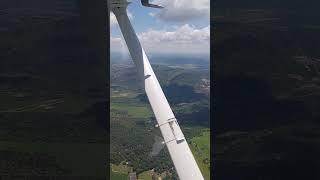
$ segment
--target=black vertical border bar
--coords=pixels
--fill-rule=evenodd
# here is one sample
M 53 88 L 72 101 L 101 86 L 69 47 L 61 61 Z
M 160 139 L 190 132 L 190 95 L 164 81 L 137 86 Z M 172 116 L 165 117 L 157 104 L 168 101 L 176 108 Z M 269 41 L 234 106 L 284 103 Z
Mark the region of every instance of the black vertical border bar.
M 108 79 L 109 80 L 107 83 L 107 95 L 109 96 L 109 100 L 107 102 L 107 117 L 109 117 L 109 118 L 106 124 L 107 132 L 106 142 L 107 148 L 106 153 L 107 151 L 107 159 L 106 163 L 107 175 L 107 179 L 110 179 L 110 139 L 110 118 L 111 120 L 110 113 L 110 100 L 111 96 L 110 91 L 110 76 L 111 78 L 110 69 L 110 62 L 111 58 L 110 55 L 110 22 L 109 3 L 106 3 L 107 10 L 106 11 L 107 16 L 106 25 L 106 37 L 107 45 L 106 49 L 107 55 L 107 63 L 106 61 L 107 67 L 107 75 L 109 76 Z
M 214 133 L 213 129 L 214 129 L 213 125 L 214 117 L 214 113 L 215 107 L 213 103 L 214 90 L 213 86 L 215 85 L 214 76 L 213 78 L 215 64 L 214 57 L 214 45 L 213 41 L 214 33 L 214 24 L 213 20 L 214 12 L 214 4 L 215 0 L 211 0 L 210 3 L 210 161 L 210 179 L 214 179 L 214 171 L 215 167 L 214 158 L 213 153 L 214 155 Z
M 257 125 L 260 129 L 276 128 L 286 128 L 287 132 L 282 131 L 275 135 L 267 137 L 270 139 L 262 139 L 259 143 L 263 143 L 266 150 L 260 157 L 268 159 L 260 162 L 259 167 L 253 167 L 249 165 L 240 167 L 235 162 L 233 167 L 232 161 L 222 164 L 220 159 L 215 158 L 214 149 L 214 144 L 216 137 L 215 132 L 211 133 L 211 178 L 218 180 L 217 175 L 215 170 L 218 165 L 219 179 L 231 179 L 222 175 L 232 174 L 231 178 L 244 179 L 320 179 L 319 168 L 319 145 L 310 139 L 317 139 L 316 130 L 320 111 L 317 99 L 317 95 L 308 99 L 296 99 L 296 97 L 277 99 L 273 96 L 266 96 L 262 103 L 270 102 L 269 109 L 276 110 L 270 107 L 275 104 L 281 104 L 281 106 L 275 106 L 277 111 L 269 111 L 275 117 L 280 117 L 283 122 L 271 121 L 269 127 L 260 121 Z M 312 24 L 318 27 L 320 14 L 316 7 L 319 7 L 319 1 L 310 0 L 308 1 L 226 1 L 220 0 L 219 5 L 223 8 L 236 9 L 262 9 L 273 10 L 275 14 L 275 19 L 279 19 L 278 25 L 289 29 L 282 32 L 274 29 L 269 32 L 263 32 L 264 37 L 261 41 L 261 29 L 253 30 L 254 34 L 260 33 L 258 41 L 253 37 L 254 43 L 264 44 L 257 50 L 265 50 L 266 55 L 276 52 L 280 54 L 273 57 L 275 60 L 284 59 L 280 55 L 285 55 L 291 58 L 298 55 L 309 58 L 313 56 L 320 56 L 319 51 L 316 50 L 320 43 L 318 33 L 320 29 L 306 28 L 306 24 Z M 213 0 L 211 3 L 211 61 L 211 96 L 211 105 L 212 111 L 211 132 L 217 130 L 216 122 L 221 123 L 222 119 L 217 119 L 217 112 L 227 115 L 229 114 L 221 111 L 220 102 L 217 108 L 217 94 L 222 92 L 221 81 L 216 78 L 216 70 L 224 67 L 216 66 L 216 62 L 213 58 L 218 51 L 215 51 L 213 36 L 215 30 L 214 21 L 212 13 L 214 11 Z M 293 61 L 287 64 L 280 60 L 269 69 L 272 73 L 276 72 L 274 65 L 278 68 L 285 67 L 296 62 Z M 241 35 L 245 34 L 245 38 L 240 40 L 250 41 L 247 31 L 248 27 L 241 29 L 234 29 L 234 31 L 244 31 Z M 271 73 L 262 77 L 265 79 L 253 77 L 259 80 L 269 80 L 273 78 Z M 256 82 L 248 78 L 238 79 L 234 80 L 251 83 Z M 268 88 L 261 88 L 252 92 L 270 92 L 270 90 L 261 91 Z M 295 69 L 295 73 L 303 74 L 305 70 L 300 69 Z M 237 84 L 236 88 L 245 88 L 246 84 Z M 281 69 L 280 73 L 287 73 L 291 71 L 286 69 Z M 312 105 L 306 106 L 307 102 L 313 97 Z M 280 156 L 271 159 L 273 151 Z M 237 73 L 241 75 L 246 69 L 239 69 Z M 240 90 L 236 96 L 240 97 L 244 94 Z M 282 77 L 280 84 L 287 80 Z M 305 95 L 312 91 L 306 92 L 299 91 Z M 223 97 L 219 97 L 219 101 L 227 98 Z M 262 66 L 269 64 L 262 61 Z M 289 88 L 293 85 L 283 84 Z M 241 47 L 238 43 L 234 48 Z M 241 55 L 247 55 L 245 50 Z M 255 98 L 252 94 L 249 98 Z M 220 21 L 217 28 L 220 28 Z M 314 93 L 317 90 L 311 89 Z M 218 159 L 219 164 L 215 164 Z M 271 49 L 268 53 L 267 48 Z M 227 54 L 231 52 L 223 52 Z M 290 113 L 286 114 L 288 110 Z M 218 91 L 217 86 L 220 88 Z
M 18 24 L 20 29 L 12 29 L 18 36 L 12 36 L 10 31 L 9 37 L 14 37 L 15 44 L 3 44 L 12 41 L 6 39 L 1 45 L 0 64 L 0 70 L 11 73 L 10 70 L 14 73 L 21 71 L 20 67 L 15 69 L 14 65 L 25 65 L 22 60 L 26 61 L 32 59 L 40 57 L 38 54 L 42 50 L 43 59 L 40 61 L 30 61 L 28 65 L 32 67 L 31 72 L 38 67 L 37 72 L 39 76 L 50 77 L 57 81 L 48 81 L 40 85 L 31 83 L 28 88 L 33 92 L 38 92 L 42 90 L 46 91 L 53 84 L 59 86 L 58 82 L 71 80 L 59 77 L 58 75 L 65 75 L 60 69 L 53 69 L 59 66 L 49 66 L 58 64 L 63 61 L 54 61 L 69 56 L 68 50 L 71 46 L 67 43 L 61 49 L 55 48 L 62 45 L 61 42 L 70 42 L 74 43 L 74 40 L 79 40 L 80 43 L 84 43 L 84 48 L 88 48 L 86 43 L 89 42 L 89 53 L 94 56 L 89 63 L 95 63 L 93 67 L 98 67 L 105 70 L 100 77 L 104 80 L 98 79 L 96 82 L 99 88 L 103 88 L 103 107 L 102 112 L 106 127 L 107 134 L 106 141 L 105 152 L 101 157 L 104 163 L 102 167 L 106 169 L 103 179 L 109 179 L 109 131 L 109 111 L 110 107 L 108 98 L 110 97 L 109 81 L 110 73 L 109 63 L 110 53 L 110 37 L 109 16 L 107 4 L 107 0 L 80 0 L 70 1 L 76 12 L 69 12 L 69 9 L 63 9 L 65 7 L 54 6 L 57 4 L 69 3 L 68 1 L 46 0 L 48 1 L 18 1 L 4 0 L 0 2 L 1 9 L 1 15 L 9 15 L 8 23 L 5 18 L 1 18 L 0 28 L 4 28 L 6 32 L 6 26 L 11 31 L 11 26 Z M 42 142 L 50 144 L 46 140 L 57 134 L 60 135 L 58 129 L 54 135 L 54 127 L 50 127 L 50 123 L 46 124 L 46 120 L 52 120 L 46 117 L 58 114 L 54 117 L 64 118 L 67 110 L 63 109 L 62 111 L 52 111 L 49 113 L 33 114 L 30 116 L 16 112 L 6 112 L 0 115 L 1 124 L 3 119 L 8 122 L 16 120 L 11 118 L 16 118 L 18 123 L 8 126 L 8 134 L 12 132 L 18 132 L 23 135 L 17 140 L 12 138 L 8 140 L 13 142 L 24 143 L 23 146 L 19 146 L 5 150 L 1 150 L 0 155 L 1 164 L 0 171 L 5 172 L 3 169 L 10 169 L 9 175 L 0 176 L 0 179 L 11 179 L 9 178 L 17 179 L 26 174 L 24 179 L 52 179 L 52 177 L 46 174 L 45 170 L 40 173 L 39 169 L 47 168 L 48 164 L 53 164 L 56 171 L 58 165 L 51 163 L 55 160 L 54 156 L 48 156 L 40 151 L 36 150 L 31 153 L 21 149 L 32 146 L 32 144 L 41 145 Z M 66 24 L 53 24 L 51 17 L 42 17 L 42 13 L 47 14 L 60 12 L 60 14 L 67 12 L 67 16 L 74 13 L 75 19 L 71 18 L 66 21 L 62 21 Z M 76 36 L 69 39 L 63 36 L 59 39 L 55 39 L 56 35 L 65 35 L 71 32 L 65 30 L 70 27 L 68 23 L 73 23 L 78 27 L 79 23 L 78 10 L 80 10 L 81 31 L 75 33 L 79 33 L 81 37 Z M 33 123 L 26 127 L 16 125 L 21 121 L 28 120 L 32 121 L 34 117 L 44 119 L 44 129 L 36 128 L 37 124 Z M 20 165 L 24 163 L 21 159 L 27 157 L 32 157 L 34 163 L 24 171 L 17 171 L 13 166 Z M 60 176 L 61 168 L 58 174 L 53 174 L 53 179 L 76 178 L 68 175 L 64 176 Z M 13 87 L 19 89 L 23 89 L 26 85 L 17 82 Z M 50 27 L 45 24 L 40 26 L 32 21 L 34 18 L 41 22 L 50 24 Z M 79 157 L 74 164 L 89 164 Z M 5 101 L 0 99 L 1 108 L 5 107 L 10 99 Z M 61 151 L 59 156 L 65 156 L 70 152 L 66 151 Z M 17 55 L 13 56 L 6 50 L 16 51 Z M 59 146 L 59 149 L 65 150 L 71 147 L 67 146 Z M 44 96 L 40 94 L 35 97 L 37 102 L 41 102 L 39 97 Z M 16 83 L 9 78 L 4 80 L 12 84 Z M 20 16 L 24 18 L 20 21 L 9 22 L 20 18 Z M 54 71 L 46 72 L 48 67 L 52 68 Z M 49 36 L 44 36 L 45 32 L 50 32 Z M 62 169 L 68 174 L 71 171 Z M 44 151 L 50 150 L 49 145 Z M 86 58 L 82 63 L 88 63 Z M 39 27 L 43 31 L 38 33 Z M 29 111 L 32 113 L 39 113 L 36 111 Z M 81 179 L 83 179 L 87 177 L 75 177 Z M 40 137 L 34 137 L 33 133 L 39 136 Z M 65 89 L 66 92 L 73 89 Z M 87 31 L 84 35 L 82 30 Z M 23 77 L 25 82 L 28 78 Z M 23 101 L 29 103 L 25 98 Z M 27 128 L 34 128 L 32 131 Z M 10 59 L 15 62 L 9 62 Z M 62 9 L 56 10 L 57 7 Z M 73 73 L 71 68 L 70 74 Z M 4 115 L 9 117 L 3 118 Z M 89 142 L 87 146 L 91 146 Z M 7 164 L 2 162 L 10 162 Z M 58 30 L 59 32 L 53 30 Z
M 106 114 L 106 120 L 105 124 L 107 133 L 106 142 L 106 152 L 105 157 L 101 158 L 105 159 L 106 179 L 110 179 L 110 170 L 109 172 L 110 166 L 110 16 L 108 4 L 108 0 L 79 0 L 82 12 L 81 13 L 86 22 L 85 22 L 89 36 L 89 41 L 91 41 L 92 46 L 96 49 L 96 53 L 98 56 L 99 62 L 103 62 L 101 65 L 106 67 L 104 69 L 106 70 L 104 75 L 107 76 L 108 82 L 105 82 L 106 90 L 105 95 L 106 98 L 104 107 Z

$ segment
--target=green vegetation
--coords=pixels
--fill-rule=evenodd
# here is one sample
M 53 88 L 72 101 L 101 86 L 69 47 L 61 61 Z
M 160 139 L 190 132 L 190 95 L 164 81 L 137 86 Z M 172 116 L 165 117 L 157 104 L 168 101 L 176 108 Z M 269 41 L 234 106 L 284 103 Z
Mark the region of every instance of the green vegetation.
M 110 180 L 128 180 L 128 175 L 126 174 L 121 174 L 110 171 Z
M 116 103 L 111 103 L 110 105 L 111 111 L 114 110 L 123 111 L 127 111 L 127 113 L 130 117 L 135 118 L 146 118 L 151 117 L 152 113 L 150 109 L 148 108 L 147 104 L 141 104 L 136 103 L 132 104 Z
M 150 169 L 150 171 L 146 171 L 142 173 L 141 172 L 138 176 L 138 180 L 152 180 L 153 173 Z
M 205 179 L 208 180 L 210 179 L 210 130 L 208 129 L 206 130 L 204 130 L 200 136 L 196 136 L 191 139 L 191 146 L 190 146 L 198 165 Z
M 165 147 L 155 156 L 150 156 L 156 137 L 161 137 L 160 129 L 154 127 L 156 122 L 143 90 L 139 87 L 132 68 L 125 65 L 118 64 L 111 69 L 116 71 L 112 73 L 113 77 L 112 76 L 110 110 L 111 108 L 111 119 L 110 124 L 111 134 L 111 164 L 120 164 L 127 161 L 125 167 L 131 167 L 133 171 L 137 173 L 139 179 L 144 180 L 152 179 L 152 174 L 168 179 L 175 179 L 176 175 L 172 162 Z M 209 131 L 207 130 L 209 122 L 209 104 L 207 94 L 195 93 L 195 88 L 197 88 L 201 78 L 208 78 L 208 74 L 202 72 L 207 70 L 198 70 L 189 66 L 190 69 L 176 68 L 160 65 L 154 65 L 155 71 L 162 85 L 170 103 L 179 121 L 181 120 L 183 130 L 189 142 L 194 142 L 200 149 L 190 146 L 195 154 L 196 159 L 200 161 L 199 165 L 207 178 L 209 174 L 210 155 L 209 151 Z M 111 172 L 115 178 L 121 179 L 119 172 Z M 119 68 L 123 68 L 120 72 Z M 207 151 L 202 148 L 207 148 Z M 183 77 L 187 75 L 188 78 Z M 205 143 L 208 143 L 206 147 Z
M 111 167 L 110 167 L 113 172 L 123 174 L 129 174 L 127 173 L 132 172 L 132 168 L 127 166 L 126 164 L 125 166 L 125 162 L 120 163 L 119 165 L 111 164 Z
M 132 168 L 126 165 L 125 166 L 125 162 L 123 162 L 118 165 L 112 164 L 110 164 L 110 174 L 111 180 L 126 180 L 128 179 L 128 175 L 131 171 L 132 173 Z

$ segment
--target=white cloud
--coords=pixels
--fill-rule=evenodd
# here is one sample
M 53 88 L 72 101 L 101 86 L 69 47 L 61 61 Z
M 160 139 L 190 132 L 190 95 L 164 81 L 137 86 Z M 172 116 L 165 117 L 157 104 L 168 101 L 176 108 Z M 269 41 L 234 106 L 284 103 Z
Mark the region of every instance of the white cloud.
M 111 37 L 110 42 L 112 45 L 116 46 L 120 46 L 125 45 L 123 43 L 123 39 L 118 37 Z
M 149 13 L 148 14 L 152 17 L 156 16 L 154 15 L 156 14 L 151 12 Z
M 125 41 L 122 36 L 118 37 L 112 36 L 112 33 L 110 36 L 110 52 L 115 52 L 120 53 L 124 55 L 129 53 L 128 49 L 126 45 Z
M 138 36 L 141 42 L 147 53 L 166 53 L 189 54 L 209 54 L 210 50 L 210 27 L 208 26 L 204 28 L 200 28 L 198 29 L 187 24 L 176 27 L 173 31 L 159 30 L 153 30 L 151 29 L 145 32 L 139 33 Z M 124 41 L 121 36 L 121 38 L 117 38 L 111 37 L 111 48 L 126 53 L 128 52 Z
M 110 12 L 110 25 L 111 27 L 117 24 L 117 21 L 115 16 L 114 13 Z
M 205 18 L 209 20 L 210 14 L 210 0 L 155 0 L 151 3 L 162 5 L 164 8 L 157 15 L 157 17 L 166 21 L 183 22 L 189 21 L 194 19 Z

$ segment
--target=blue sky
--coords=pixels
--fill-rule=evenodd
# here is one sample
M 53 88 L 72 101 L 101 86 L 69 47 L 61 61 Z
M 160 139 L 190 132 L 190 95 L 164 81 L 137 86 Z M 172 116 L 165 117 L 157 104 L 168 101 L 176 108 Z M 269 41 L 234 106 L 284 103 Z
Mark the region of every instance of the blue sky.
M 161 54 L 209 54 L 210 38 L 209 22 L 210 7 L 209 0 L 154 0 L 150 2 L 162 5 L 163 9 L 148 8 L 141 5 L 140 1 L 134 0 L 128 7 L 128 13 L 132 24 L 142 44 L 146 50 L 146 52 Z M 111 31 L 111 51 L 116 52 L 127 53 L 127 49 L 123 40 L 119 27 L 113 14 L 110 15 Z

